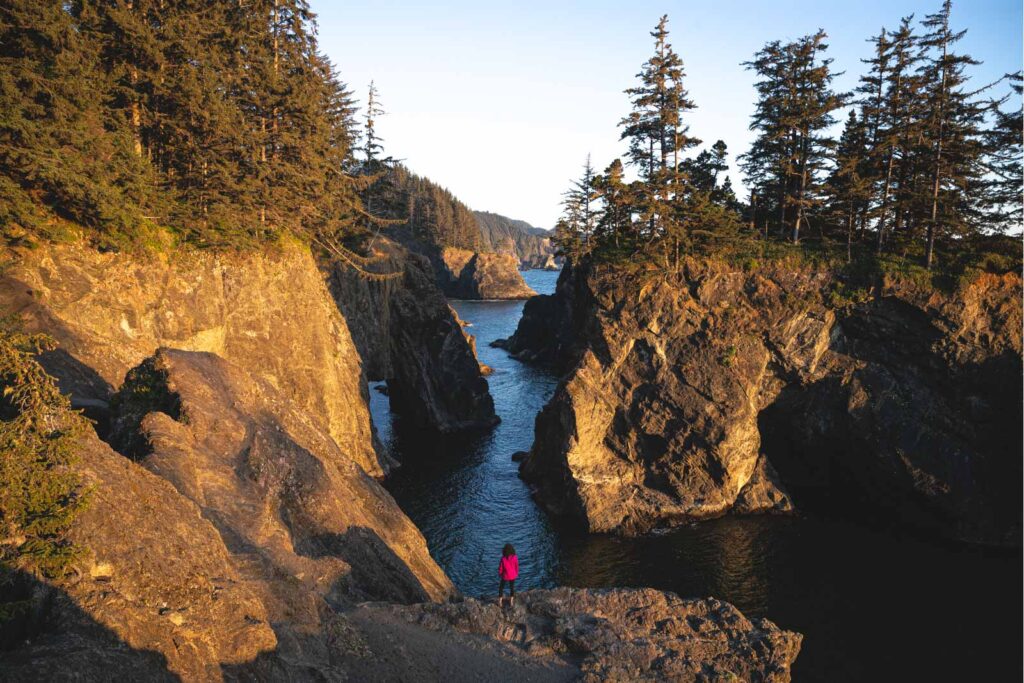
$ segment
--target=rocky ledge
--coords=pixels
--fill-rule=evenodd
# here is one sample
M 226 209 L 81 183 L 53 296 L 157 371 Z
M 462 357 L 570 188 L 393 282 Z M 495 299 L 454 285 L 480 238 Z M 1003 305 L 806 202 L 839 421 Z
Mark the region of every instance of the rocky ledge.
M 468 599 L 405 606 L 376 604 L 363 605 L 348 616 L 354 623 L 364 625 L 399 622 L 438 633 L 455 642 L 464 642 L 466 636 L 474 637 L 477 650 L 536 666 L 530 680 L 635 681 L 790 681 L 790 667 L 800 650 L 802 635 L 781 629 L 766 619 L 747 620 L 735 607 L 715 599 L 685 600 L 669 593 L 647 589 L 592 590 L 562 588 L 551 590 L 536 590 L 520 593 L 513 608 L 501 608 L 495 603 Z M 455 675 L 454 681 L 472 677 Z
M 440 286 L 448 297 L 460 299 L 526 299 L 536 294 L 524 281 L 519 271 L 519 264 L 515 256 L 509 253 L 497 253 L 475 252 L 457 248 L 445 247 L 433 258 Z
M 805 502 L 856 516 L 878 515 L 963 540 L 1019 546 L 1021 525 L 1021 277 L 983 274 L 953 294 L 904 279 L 881 279 L 868 289 L 853 289 L 833 271 L 781 261 L 743 267 L 712 259 L 689 259 L 678 274 L 641 273 L 625 279 L 608 267 L 566 268 L 554 296 L 529 300 L 517 332 L 504 344 L 515 356 L 547 362 L 566 373 L 553 397 L 537 418 L 535 443 L 520 469 L 549 510 L 581 519 L 590 530 L 633 533 L 730 512 L 785 511 Z

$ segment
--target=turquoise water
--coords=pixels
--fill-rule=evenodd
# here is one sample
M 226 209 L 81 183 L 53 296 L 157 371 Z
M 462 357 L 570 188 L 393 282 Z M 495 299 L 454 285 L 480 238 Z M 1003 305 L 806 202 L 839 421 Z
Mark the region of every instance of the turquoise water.
M 432 554 L 461 591 L 475 596 L 497 591 L 497 564 L 502 544 L 512 542 L 520 553 L 521 588 L 567 585 L 587 587 L 650 586 L 690 597 L 714 596 L 735 604 L 749 617 L 765 616 L 806 636 L 794 670 L 794 681 L 900 681 L 1021 680 L 1021 554 L 940 543 L 892 530 L 872 529 L 845 521 L 807 517 L 728 517 L 636 539 L 584 534 L 554 524 L 531 498 L 510 455 L 531 446 L 535 415 L 552 394 L 557 379 L 488 345 L 492 340 L 509 336 L 518 322 L 524 302 L 452 302 L 477 339 L 480 360 L 496 370 L 488 380 L 502 423 L 485 435 L 441 439 L 405 431 L 388 410 L 386 397 L 372 390 L 371 409 L 383 441 L 403 465 L 385 484 L 425 536 Z M 558 273 L 528 270 L 523 276 L 537 292 L 551 293 Z

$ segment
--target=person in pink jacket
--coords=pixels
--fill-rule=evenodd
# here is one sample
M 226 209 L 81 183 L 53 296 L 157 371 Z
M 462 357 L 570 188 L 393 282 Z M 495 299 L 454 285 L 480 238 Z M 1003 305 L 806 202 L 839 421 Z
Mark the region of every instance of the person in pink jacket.
M 514 605 L 515 591 L 515 580 L 518 578 L 519 568 L 518 558 L 514 548 L 511 544 L 506 544 L 503 549 L 498 569 L 500 579 L 499 590 L 499 605 L 504 607 L 505 603 L 504 593 L 506 581 L 509 585 L 510 593 L 509 602 L 509 606 Z

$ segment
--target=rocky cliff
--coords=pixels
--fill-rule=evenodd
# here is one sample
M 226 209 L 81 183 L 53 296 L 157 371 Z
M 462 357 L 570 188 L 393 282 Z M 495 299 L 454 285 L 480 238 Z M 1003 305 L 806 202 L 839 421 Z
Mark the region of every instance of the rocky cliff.
M 360 360 L 344 319 L 340 315 L 307 248 L 288 243 L 274 251 L 239 253 L 180 252 L 164 257 L 101 252 L 82 245 L 54 245 L 0 255 L 11 265 L 0 274 L 0 308 L 22 314 L 30 330 L 44 331 L 57 339 L 61 350 L 44 358 L 44 364 L 77 405 L 91 410 L 90 416 L 104 418 L 110 398 L 129 370 L 162 346 L 215 353 L 248 369 L 280 390 L 292 403 L 324 419 L 333 438 L 366 472 L 379 477 L 385 470 L 374 449 Z
M 0 624 L 0 680 L 90 680 L 398 680 L 421 679 L 628 680 L 691 679 L 709 675 L 785 682 L 801 638 L 762 620 L 750 622 L 730 606 L 713 600 L 687 601 L 653 590 L 524 592 L 513 611 L 459 597 L 431 557 L 421 534 L 373 477 L 371 434 L 360 426 L 366 409 L 358 355 L 309 255 L 301 252 L 183 257 L 174 261 L 93 253 L 69 245 L 19 256 L 2 283 L 3 303 L 23 313 L 31 326 L 64 340 L 69 349 L 45 359 L 67 390 L 106 419 L 102 431 L 118 452 L 91 433 L 81 438 L 79 468 L 91 492 L 89 505 L 74 521 L 69 535 L 82 551 L 71 574 L 61 579 L 16 578 L 36 596 L 32 610 Z M 159 347 L 130 364 L 146 347 L 174 343 L 185 348 Z M 294 358 L 298 377 L 287 377 L 286 358 Z M 452 332 L 439 324 L 437 335 L 449 339 Z M 296 392 L 324 392 L 318 401 Z M 405 305 L 390 296 L 392 309 Z
M 474 211 L 480 227 L 483 250 L 501 253 L 512 253 L 518 260 L 520 269 L 546 269 L 557 270 L 559 266 L 555 258 L 555 248 L 550 239 L 551 235 L 547 230 L 535 227 L 524 221 L 512 219 L 491 212 Z
M 222 666 L 249 661 L 276 648 L 278 642 L 263 603 L 240 576 L 218 532 L 191 501 L 181 496 L 169 482 L 123 457 L 90 433 L 81 442 L 78 467 L 92 491 L 89 504 L 72 527 L 71 539 L 88 550 L 72 578 L 52 584 L 36 584 L 36 608 L 20 623 L 0 623 L 0 630 L 16 628 L 20 631 L 19 648 L 0 653 L 0 679 L 12 681 L 108 680 L 113 676 L 126 680 L 219 680 Z
M 70 537 L 86 551 L 75 578 L 50 584 L 48 605 L 28 623 L 29 643 L 4 659 L 0 676 L 12 680 L 104 680 L 116 671 L 120 677 L 214 680 L 237 678 L 337 680 L 346 677 L 337 649 L 346 632 L 342 611 L 368 599 L 404 603 L 443 599 L 453 592 L 450 582 L 429 556 L 424 539 L 386 491 L 336 445 L 321 417 L 304 412 L 270 384 L 213 354 L 163 349 L 130 372 L 114 401 L 111 441 L 132 458 L 116 453 L 93 436 L 86 437 L 80 450 L 85 484 L 94 490 L 88 507 L 75 523 Z
M 741 268 L 721 261 L 690 259 L 678 275 L 642 274 L 624 278 L 609 267 L 566 269 L 554 296 L 531 299 L 508 349 L 520 357 L 547 361 L 567 372 L 553 398 L 538 417 L 536 441 L 520 470 L 550 509 L 582 519 L 591 530 L 633 533 L 732 511 L 787 511 L 793 505 L 823 506 L 859 516 L 879 514 L 960 539 L 1018 545 L 1021 526 L 1021 279 L 1017 274 L 981 276 L 952 295 L 906 280 L 880 280 L 867 290 L 853 290 L 832 271 L 782 261 Z
M 445 247 L 433 258 L 439 284 L 447 296 L 460 299 L 525 299 L 537 294 L 526 285 L 519 271 L 515 256 L 508 253 L 496 253 L 474 252 L 463 249 Z
M 464 334 L 460 323 L 435 282 L 429 260 L 381 237 L 375 243 L 373 272 L 402 274 L 397 278 L 382 280 L 368 278 L 347 264 L 336 261 L 326 265 L 330 290 L 347 322 L 370 381 L 387 380 L 391 408 L 412 424 L 446 433 L 490 426 L 497 422 L 492 399 L 475 354 L 472 338 Z

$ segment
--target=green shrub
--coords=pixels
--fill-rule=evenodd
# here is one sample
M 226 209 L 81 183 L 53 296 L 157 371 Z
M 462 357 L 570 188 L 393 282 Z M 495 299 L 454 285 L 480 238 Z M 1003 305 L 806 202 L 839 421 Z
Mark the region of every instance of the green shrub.
M 59 577 L 67 572 L 79 549 L 64 536 L 87 497 L 81 488 L 79 475 L 74 470 L 77 440 L 88 427 L 86 420 L 70 406 L 69 400 L 60 393 L 55 382 L 36 361 L 35 353 L 55 348 L 53 340 L 43 335 L 32 335 L 21 332 L 15 318 L 0 318 L 0 573 L 0 584 L 4 584 L 12 573 L 18 570 L 48 577 Z

